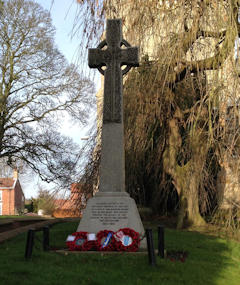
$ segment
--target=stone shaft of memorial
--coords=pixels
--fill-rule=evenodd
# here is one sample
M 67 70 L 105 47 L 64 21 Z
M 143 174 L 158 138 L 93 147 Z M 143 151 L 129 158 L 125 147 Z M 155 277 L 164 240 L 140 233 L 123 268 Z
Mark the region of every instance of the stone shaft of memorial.
M 107 20 L 106 40 L 101 43 L 96 49 L 89 49 L 89 56 L 88 54 L 89 66 L 92 68 L 98 68 L 100 72 L 104 75 L 104 88 L 103 111 L 102 141 L 100 171 L 100 179 L 99 192 L 120 192 L 125 191 L 125 179 L 124 140 L 123 117 L 123 106 L 122 77 L 124 72 L 121 68 L 122 65 L 126 65 L 128 70 L 134 66 L 138 66 L 138 47 L 131 47 L 126 41 L 122 39 L 122 23 L 120 19 L 115 19 L 113 20 Z M 102 66 L 106 66 L 106 70 L 102 71 Z M 121 45 L 125 45 L 125 49 L 121 48 Z M 108 49 L 102 49 L 105 45 Z

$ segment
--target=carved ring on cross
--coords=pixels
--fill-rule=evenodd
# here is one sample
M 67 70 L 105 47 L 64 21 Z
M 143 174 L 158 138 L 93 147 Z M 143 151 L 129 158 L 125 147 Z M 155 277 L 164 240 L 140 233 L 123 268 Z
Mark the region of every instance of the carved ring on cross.
M 108 41 L 104 40 L 96 47 L 99 49 L 103 49 L 106 45 L 107 47 L 107 42 Z M 131 47 L 131 46 L 126 40 L 122 39 L 120 46 Z M 123 70 L 122 68 L 122 75 L 126 74 L 131 68 L 132 67 L 127 65 Z M 97 67 L 97 68 L 102 75 L 106 74 L 105 73 L 105 71 L 101 68 L 103 67 Z

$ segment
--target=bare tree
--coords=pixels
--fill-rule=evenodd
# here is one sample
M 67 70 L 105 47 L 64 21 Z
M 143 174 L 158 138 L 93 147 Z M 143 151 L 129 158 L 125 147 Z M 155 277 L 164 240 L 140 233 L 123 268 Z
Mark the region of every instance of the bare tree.
M 19 160 L 23 161 L 46 181 L 60 180 L 66 182 L 67 177 L 74 173 L 74 167 L 78 160 L 79 150 L 78 146 L 58 131 L 61 127 L 65 114 L 71 115 L 79 124 L 86 122 L 93 100 L 93 84 L 88 80 L 82 77 L 74 65 L 69 65 L 54 43 L 54 37 L 55 29 L 52 24 L 50 14 L 34 1 L 20 0 L 4 0 L 1 8 L 0 27 L 0 154 L 0 158 L 8 157 L 8 165 L 14 165 L 14 161 Z

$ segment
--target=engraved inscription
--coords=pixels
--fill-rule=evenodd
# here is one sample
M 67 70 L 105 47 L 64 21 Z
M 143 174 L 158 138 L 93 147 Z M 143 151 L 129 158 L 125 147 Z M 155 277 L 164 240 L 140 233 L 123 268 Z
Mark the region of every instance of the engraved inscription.
M 112 226 L 128 218 L 128 204 L 127 204 L 123 202 L 98 202 L 92 206 L 90 219 L 94 220 L 98 220 L 103 226 Z

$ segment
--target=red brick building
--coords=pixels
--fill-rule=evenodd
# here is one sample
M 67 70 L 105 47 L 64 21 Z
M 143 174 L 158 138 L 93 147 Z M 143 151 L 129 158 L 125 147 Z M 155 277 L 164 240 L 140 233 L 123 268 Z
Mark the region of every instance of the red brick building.
M 82 211 L 86 206 L 86 196 L 84 192 L 80 183 L 73 183 L 71 186 L 71 194 L 69 198 L 70 199 L 59 199 L 55 200 L 56 209 L 54 210 L 53 215 L 53 216 L 57 218 L 68 217 L 81 217 L 82 215 Z
M 17 171 L 14 171 L 13 176 L 12 178 L 0 178 L 0 215 L 14 215 L 22 213 L 24 209 L 25 199 L 18 177 Z

